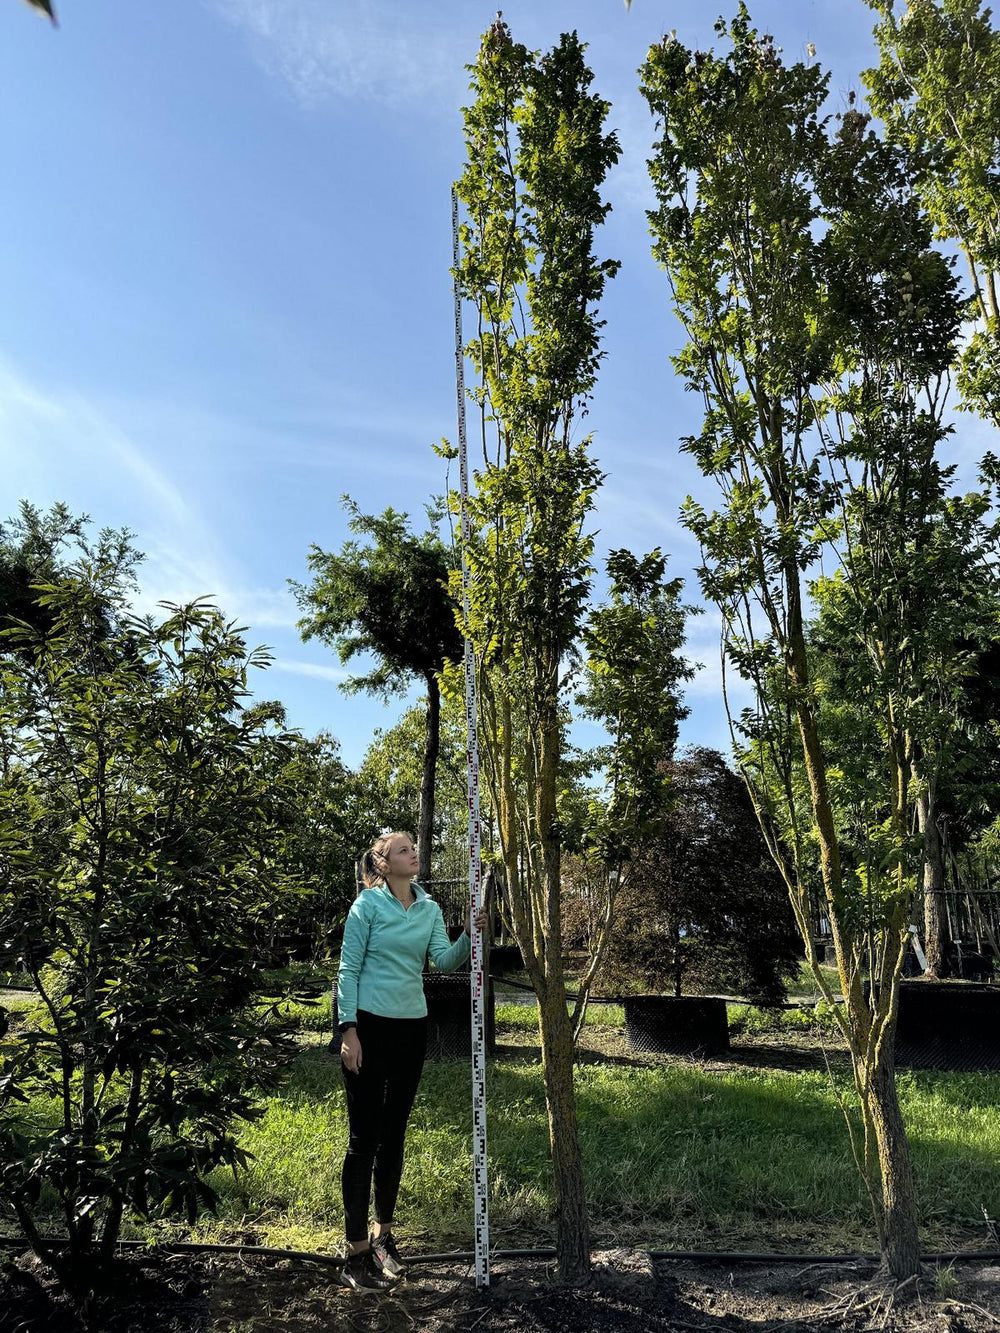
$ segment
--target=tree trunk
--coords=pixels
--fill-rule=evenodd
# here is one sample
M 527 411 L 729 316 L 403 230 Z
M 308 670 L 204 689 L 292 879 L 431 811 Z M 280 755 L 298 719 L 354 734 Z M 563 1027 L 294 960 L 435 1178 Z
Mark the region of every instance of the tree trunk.
M 557 813 L 557 786 L 561 739 L 559 712 L 559 658 L 554 650 L 543 668 L 547 689 L 539 714 L 538 761 L 536 816 L 544 882 L 535 887 L 543 899 L 545 987 L 539 999 L 539 1022 L 555 1186 L 557 1230 L 556 1243 L 558 1272 L 564 1282 L 579 1283 L 586 1279 L 590 1269 L 589 1221 L 574 1099 L 574 1050 L 572 1025 L 568 1014 L 562 956 L 561 883 L 561 836 Z
M 557 1263 L 560 1276 L 565 1282 L 578 1283 L 586 1279 L 590 1269 L 589 1222 L 574 1097 L 572 1032 L 564 995 L 564 983 L 560 966 L 550 973 L 550 981 L 539 1001 L 539 1029 L 542 1048 L 543 1075 L 548 1115 L 550 1144 L 554 1177 Z
M 920 1273 L 920 1249 L 911 1161 L 907 1138 L 898 1100 L 894 1068 L 895 1014 L 885 1031 L 872 1074 L 870 1103 L 879 1161 L 883 1209 L 883 1263 L 897 1282 Z
M 924 949 L 927 960 L 926 976 L 935 979 L 940 978 L 944 954 L 944 920 L 942 905 L 944 900 L 945 872 L 941 840 L 936 818 L 935 803 L 930 793 L 922 793 L 916 803 L 919 829 L 924 838 L 924 850 L 922 866 L 924 934 Z
M 435 779 L 440 740 L 440 693 L 437 678 L 432 672 L 426 676 L 428 694 L 427 699 L 425 741 L 422 772 L 417 836 L 418 866 L 417 878 L 422 885 L 431 881 L 431 859 L 435 802 Z
M 842 875 L 839 841 L 828 788 L 826 766 L 816 718 L 809 703 L 803 699 L 796 708 L 819 846 L 821 871 L 838 963 L 839 976 L 854 1039 L 855 1078 L 863 1103 L 867 1098 L 878 1157 L 882 1202 L 880 1226 L 884 1263 L 897 1282 L 920 1272 L 919 1245 L 910 1156 L 894 1078 L 895 1003 L 875 1051 L 856 1039 L 868 1028 L 867 1005 L 862 992 L 860 970 L 849 966 L 854 953 L 854 933 L 849 920 L 842 920 L 840 902 Z M 804 695 L 810 682 L 798 591 L 798 572 L 788 575 L 790 674 L 793 685 Z M 896 822 L 902 832 L 908 765 L 903 755 L 895 754 Z M 883 979 L 886 985 L 893 985 L 901 967 L 901 949 Z

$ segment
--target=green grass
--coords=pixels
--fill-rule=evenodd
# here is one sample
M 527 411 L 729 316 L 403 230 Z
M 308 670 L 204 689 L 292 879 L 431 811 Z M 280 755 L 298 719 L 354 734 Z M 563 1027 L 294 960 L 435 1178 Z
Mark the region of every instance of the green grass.
M 746 1033 L 772 1032 L 777 1033 L 833 1033 L 839 1031 L 831 1006 L 821 1001 L 813 1007 L 787 1010 L 757 1008 L 749 1005 L 731 1004 L 727 1006 L 730 1034 L 736 1036 Z
M 768 1070 L 707 1071 L 693 1064 L 592 1063 L 577 1070 L 577 1105 L 594 1232 L 638 1244 L 710 1248 L 796 1245 L 806 1249 L 873 1247 L 866 1200 L 849 1157 L 843 1119 L 826 1073 L 781 1074 Z M 267 1243 L 330 1247 L 341 1235 L 339 1176 L 347 1129 L 336 1062 L 313 1048 L 301 1057 L 286 1089 L 241 1139 L 255 1161 L 238 1179 L 220 1172 L 214 1183 L 222 1195 L 221 1216 L 198 1225 L 201 1236 L 244 1236 L 248 1230 Z M 1000 1076 L 915 1074 L 900 1076 L 900 1093 L 911 1138 L 926 1244 L 975 1243 L 982 1205 L 995 1216 L 998 1200 L 996 1164 L 1000 1150 Z M 437 1245 L 468 1241 L 470 1222 L 469 1074 L 464 1061 L 428 1064 L 411 1122 L 399 1213 L 403 1234 Z M 552 1200 L 544 1096 L 539 1066 L 526 1054 L 493 1061 L 489 1074 L 489 1141 L 492 1225 L 497 1237 L 528 1239 L 551 1235 Z
M 283 1001 L 277 1005 L 277 1014 L 284 1019 L 290 1019 L 298 1029 L 307 1032 L 321 1032 L 332 1033 L 332 1004 L 330 991 L 328 990 L 311 1000 L 299 1000 Z
M 682 1248 L 839 1250 L 875 1248 L 866 1197 L 852 1163 L 837 1092 L 851 1100 L 849 1076 L 836 1071 L 836 1091 L 826 1071 L 790 1072 L 738 1063 L 700 1064 L 620 1056 L 596 1057 L 592 1046 L 576 1072 L 577 1109 L 595 1242 Z M 347 1133 L 341 1071 L 320 1037 L 306 1043 L 283 1091 L 269 1100 L 263 1118 L 243 1129 L 240 1143 L 254 1156 L 246 1172 L 217 1172 L 212 1181 L 221 1198 L 219 1215 L 200 1219 L 193 1236 L 329 1250 L 343 1238 L 339 1180 Z M 899 1076 L 900 1097 L 911 1140 L 924 1244 L 935 1249 L 982 1244 L 982 1208 L 995 1217 L 1000 1211 L 1000 1075 L 912 1073 Z M 534 1006 L 500 1004 L 496 1012 L 501 1055 L 490 1063 L 488 1076 L 491 1225 L 494 1241 L 512 1245 L 550 1242 L 553 1208 L 544 1089 L 534 1043 Z M 469 1242 L 471 1223 L 470 1069 L 459 1061 L 428 1063 L 411 1120 L 398 1215 L 399 1230 L 408 1243 L 442 1248 Z M 733 1005 L 735 1024 L 748 1034 L 813 1031 L 831 1018 L 811 1011 L 764 1011 Z M 622 1010 L 596 1004 L 588 1015 L 592 1040 L 615 1049 Z M 152 1238 L 188 1234 L 178 1224 L 132 1226 L 129 1233 Z M 330 1024 L 321 1006 L 307 1011 L 308 1025 Z
M 811 999 L 819 997 L 819 991 L 812 973 L 807 963 L 803 961 L 800 967 L 798 976 L 789 983 L 788 988 L 789 999 Z M 840 981 L 837 967 L 824 964 L 820 964 L 820 971 L 834 995 L 840 993 Z
M 533 1002 L 529 1004 L 505 1003 L 498 999 L 495 1005 L 495 1013 L 498 1029 L 505 1027 L 513 1031 L 524 1032 L 537 1032 L 537 1005 Z M 620 1005 L 600 1004 L 592 1003 L 585 1012 L 584 1023 L 587 1027 L 600 1027 L 621 1028 L 624 1023 L 624 1011 Z M 572 1005 L 567 1005 L 568 1011 L 572 1014 Z

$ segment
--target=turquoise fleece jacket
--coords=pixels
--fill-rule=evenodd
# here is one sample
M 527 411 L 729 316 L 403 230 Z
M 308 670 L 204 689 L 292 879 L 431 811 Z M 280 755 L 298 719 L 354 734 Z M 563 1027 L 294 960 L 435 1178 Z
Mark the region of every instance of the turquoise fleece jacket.
M 427 1015 L 422 979 L 423 963 L 428 952 L 435 970 L 451 973 L 470 956 L 471 942 L 467 933 L 450 945 L 440 908 L 418 883 L 412 884 L 416 900 L 407 910 L 387 887 L 380 885 L 362 891 L 351 907 L 345 924 L 338 975 L 337 1002 L 339 1025 L 356 1022 L 358 1008 L 384 1017 L 415 1018 Z

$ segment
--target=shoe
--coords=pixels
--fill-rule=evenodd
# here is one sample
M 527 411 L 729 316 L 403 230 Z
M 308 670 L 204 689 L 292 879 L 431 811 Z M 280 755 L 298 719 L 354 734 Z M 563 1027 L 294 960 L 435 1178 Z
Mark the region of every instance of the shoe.
M 371 1249 L 348 1255 L 340 1271 L 339 1283 L 354 1290 L 367 1290 L 384 1291 L 390 1289 L 394 1284 L 394 1280 L 380 1270 Z
M 378 1236 L 371 1236 L 370 1241 L 371 1251 L 375 1262 L 383 1273 L 395 1279 L 402 1277 L 406 1271 L 406 1264 L 399 1254 L 392 1232 L 390 1231 Z

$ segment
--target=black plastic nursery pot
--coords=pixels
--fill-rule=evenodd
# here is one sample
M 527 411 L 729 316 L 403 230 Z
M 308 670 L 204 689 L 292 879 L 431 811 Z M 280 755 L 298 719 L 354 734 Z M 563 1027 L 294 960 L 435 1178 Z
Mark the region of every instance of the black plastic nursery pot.
M 963 1071 L 1000 1071 L 1000 987 L 984 984 L 915 980 L 901 982 L 895 1046 L 896 1065 L 903 1068 Z
M 510 944 L 491 944 L 490 951 L 490 967 L 492 972 L 501 974 L 523 970 L 524 964 L 520 948 L 515 942 Z
M 427 1055 L 429 1059 L 471 1058 L 472 1048 L 470 976 L 467 970 L 451 974 L 425 973 L 423 979 L 428 1011 L 428 1038 Z M 484 1039 L 487 1054 L 495 1051 L 495 1008 L 492 980 L 486 979 L 485 1026 Z
M 726 1000 L 715 997 L 626 996 L 622 998 L 627 1045 L 632 1049 L 641 1052 L 696 1056 L 720 1054 L 730 1049 Z
M 470 977 L 468 970 L 450 974 L 424 973 L 423 984 L 428 1013 L 427 1059 L 471 1058 L 472 1050 Z M 495 1052 L 495 1006 L 492 982 L 488 980 L 486 990 L 484 1047 L 489 1054 Z M 337 989 L 335 982 L 332 987 L 332 1004 L 335 1030 L 338 1022 Z

